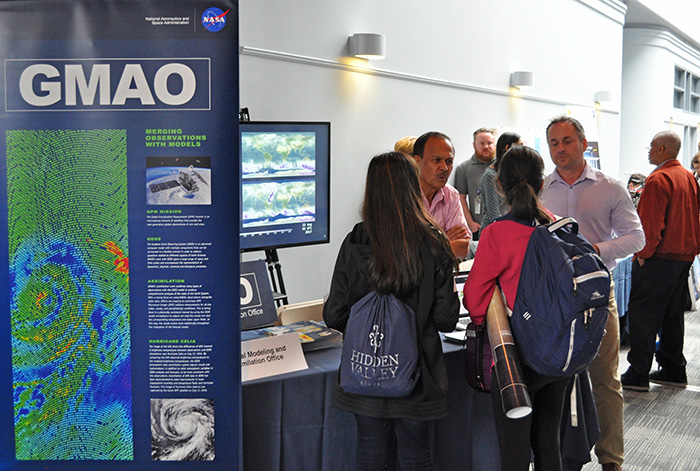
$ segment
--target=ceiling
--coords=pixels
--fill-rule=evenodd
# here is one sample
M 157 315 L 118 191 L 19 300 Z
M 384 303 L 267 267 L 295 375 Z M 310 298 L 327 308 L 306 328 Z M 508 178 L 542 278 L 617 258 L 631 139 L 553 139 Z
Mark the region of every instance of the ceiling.
M 700 51 L 700 36 L 697 35 L 697 22 L 692 31 L 686 32 L 687 30 L 680 25 L 668 20 L 647 6 L 651 2 L 646 0 L 645 4 L 638 0 L 623 0 L 628 9 L 625 18 L 625 27 L 649 27 L 667 30 Z M 684 11 L 697 20 L 697 16 L 694 15 L 692 10 L 697 9 L 694 1 L 682 0 L 674 2 L 673 0 L 665 0 L 663 8 L 669 11 L 675 10 L 675 12 Z M 671 4 L 678 3 L 678 10 Z

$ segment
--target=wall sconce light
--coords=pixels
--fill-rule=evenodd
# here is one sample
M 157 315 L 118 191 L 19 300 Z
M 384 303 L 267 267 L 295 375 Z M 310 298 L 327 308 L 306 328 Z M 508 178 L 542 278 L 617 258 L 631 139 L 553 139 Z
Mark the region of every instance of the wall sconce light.
M 348 38 L 348 47 L 350 56 L 371 60 L 383 60 L 386 56 L 386 37 L 384 34 L 376 33 L 356 33 Z
M 534 73 L 530 71 L 517 71 L 510 74 L 510 86 L 518 88 L 530 87 L 534 86 Z
M 612 92 L 610 91 L 597 91 L 594 95 L 594 101 L 597 103 L 611 102 L 612 100 Z

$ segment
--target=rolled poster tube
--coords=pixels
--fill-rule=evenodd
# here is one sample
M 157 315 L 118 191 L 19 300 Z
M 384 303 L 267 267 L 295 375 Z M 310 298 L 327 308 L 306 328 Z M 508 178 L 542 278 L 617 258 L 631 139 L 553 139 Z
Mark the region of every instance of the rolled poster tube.
M 487 311 L 487 328 L 494 361 L 494 370 L 499 388 L 503 410 L 507 417 L 515 419 L 527 416 L 531 413 L 532 407 L 526 385 L 523 382 L 519 359 L 512 335 L 500 289 L 496 287 Z

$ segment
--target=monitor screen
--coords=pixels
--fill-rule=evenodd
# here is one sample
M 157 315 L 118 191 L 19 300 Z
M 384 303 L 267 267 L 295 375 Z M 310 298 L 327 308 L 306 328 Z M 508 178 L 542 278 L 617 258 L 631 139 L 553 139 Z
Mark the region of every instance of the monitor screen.
M 330 122 L 241 122 L 239 126 L 241 175 L 240 219 L 240 250 L 247 251 L 324 243 L 329 242 L 330 203 Z

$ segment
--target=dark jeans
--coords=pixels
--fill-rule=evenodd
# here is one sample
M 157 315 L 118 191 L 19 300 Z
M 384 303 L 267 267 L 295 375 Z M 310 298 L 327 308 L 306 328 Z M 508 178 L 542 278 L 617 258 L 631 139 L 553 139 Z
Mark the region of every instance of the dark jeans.
M 526 417 L 518 419 L 509 419 L 503 411 L 496 375 L 492 373 L 492 385 L 491 394 L 500 452 L 502 471 L 528 471 L 531 459 L 531 449 L 535 458 L 535 469 L 539 471 L 558 471 L 562 469 L 560 442 L 560 430 L 566 390 L 573 377 L 549 377 L 540 375 L 525 365 L 521 365 L 524 383 L 527 385 L 533 409 L 531 414 Z
M 404 470 L 429 471 L 433 469 L 431 464 L 429 440 L 429 421 L 420 421 L 405 419 L 392 419 L 376 418 L 355 414 L 358 435 L 357 470 L 365 471 L 374 470 L 384 470 L 387 459 L 387 447 L 390 433 L 395 433 L 399 459 L 400 469 Z
M 692 262 L 680 261 L 651 257 L 641 267 L 636 259 L 632 268 L 632 283 L 628 310 L 630 339 L 630 349 L 627 358 L 635 375 L 647 375 L 651 369 L 655 348 L 656 334 L 661 330 L 657 360 L 662 368 L 668 369 L 671 374 L 685 374 L 686 361 L 683 354 L 684 336 L 684 316 L 688 293 L 688 275 Z

